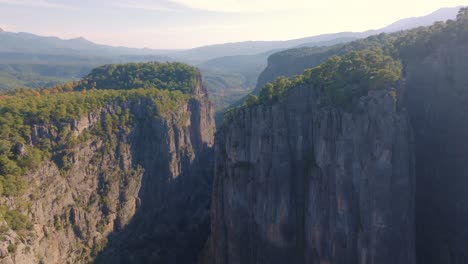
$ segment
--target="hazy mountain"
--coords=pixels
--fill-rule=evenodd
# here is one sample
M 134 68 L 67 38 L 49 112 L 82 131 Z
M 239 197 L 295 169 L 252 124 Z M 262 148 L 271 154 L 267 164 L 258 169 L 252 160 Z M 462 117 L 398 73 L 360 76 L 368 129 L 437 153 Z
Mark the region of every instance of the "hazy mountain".
M 188 58 L 198 60 L 212 56 L 219 56 L 196 65 L 205 73 L 210 71 L 210 75 L 206 75 L 210 85 L 208 86 L 216 102 L 224 102 L 216 107 L 218 108 L 225 107 L 228 102 L 234 103 L 240 94 L 238 88 L 251 88 L 242 90 L 247 94 L 250 89 L 254 87 L 259 77 L 257 89 L 261 88 L 265 82 L 272 80 L 272 76 L 278 76 L 268 72 L 284 71 L 289 72 L 289 75 L 301 73 L 305 65 L 316 65 L 328 57 L 318 58 L 316 54 L 323 54 L 325 48 L 339 44 L 347 43 L 355 40 L 382 33 L 389 33 L 424 26 L 430 25 L 437 21 L 445 21 L 449 19 L 455 19 L 460 7 L 442 8 L 426 16 L 403 19 L 381 29 L 368 31 L 359 33 L 347 32 L 328 34 L 287 41 L 251 42 L 230 43 L 203 47 L 181 52 Z M 266 68 L 268 59 L 271 55 L 272 64 L 277 65 L 276 61 L 282 60 L 286 57 L 293 57 L 289 61 L 296 61 L 292 63 L 284 63 L 284 69 Z M 231 81 L 237 76 L 244 77 L 235 81 L 219 83 L 218 75 L 213 75 L 213 71 L 225 76 L 229 75 Z M 240 82 L 244 82 L 241 87 L 235 86 L 231 87 L 236 96 L 232 96 L 226 85 Z M 330 54 L 334 54 L 336 49 L 340 49 L 340 45 L 329 51 Z M 297 60 L 296 57 L 303 57 L 304 59 Z M 313 56 L 312 60 L 306 54 Z M 287 51 L 293 47 L 295 50 Z M 264 74 L 260 75 L 266 67 Z M 340 52 L 346 52 L 345 48 Z M 268 47 L 271 50 L 265 51 Z
M 432 25 L 434 22 L 441 21 L 445 21 L 449 19 L 455 19 L 459 10 L 462 7 L 458 7 L 448 8 L 442 8 L 426 16 L 409 18 L 403 19 L 396 22 L 382 29 L 381 32 L 393 32 L 413 28 Z
M 215 102 L 216 110 L 221 110 L 242 98 L 251 91 L 256 84 L 259 76 L 267 65 L 267 60 L 269 56 L 284 49 L 277 49 L 257 54 L 249 55 L 245 55 L 225 56 L 209 60 L 197 65 L 203 73 L 205 81 L 207 85 L 211 95 Z M 301 46 L 329 46 L 341 43 L 350 42 L 356 38 L 339 38 L 333 40 L 321 42 L 306 43 Z
M 279 50 L 302 46 L 317 46 L 322 45 L 326 46 L 341 43 L 348 42 L 360 38 L 364 38 L 375 34 L 392 32 L 430 25 L 437 21 L 445 21 L 449 19 L 455 19 L 460 7 L 453 7 L 451 8 L 443 8 L 425 16 L 402 19 L 384 28 L 375 30 L 370 30 L 363 32 L 345 32 L 325 34 L 303 38 L 283 41 L 250 41 L 211 45 L 201 47 L 183 51 L 178 54 L 172 54 L 176 58 L 179 56 L 189 58 L 191 60 L 200 61 L 218 57 L 242 55 L 252 55 L 261 53 L 272 50 Z M 330 42 L 327 44 L 323 43 Z
M 268 58 L 262 58 L 264 64 L 268 61 L 266 68 L 259 74 L 254 94 L 258 94 L 261 89 L 267 82 L 271 82 L 279 76 L 290 76 L 302 73 L 305 68 L 313 67 L 323 62 L 332 55 L 344 54 L 354 49 L 365 49 L 367 44 L 356 42 L 352 45 L 339 45 L 356 40 L 383 33 L 389 33 L 430 25 L 438 21 L 445 21 L 451 19 L 455 19 L 458 11 L 462 7 L 455 7 L 451 8 L 442 8 L 426 16 L 404 19 L 398 21 L 388 26 L 378 30 L 371 30 L 360 33 L 339 33 L 334 35 L 342 37 L 319 43 L 307 43 L 290 48 L 277 50 L 268 54 Z M 230 107 L 235 107 L 241 104 L 245 99 L 245 97 L 230 105 Z M 253 71 L 248 67 L 243 68 L 247 71 Z M 310 40 L 314 38 L 307 38 Z
M 259 75 L 266 68 L 268 57 L 277 52 L 293 48 L 330 46 L 341 43 L 345 43 L 372 35 L 384 32 L 392 32 L 431 24 L 436 21 L 454 19 L 459 8 L 444 8 L 423 17 L 403 19 L 381 29 L 362 32 L 345 32 L 326 34 L 297 39 L 281 41 L 251 41 L 211 45 L 185 50 L 164 50 L 140 49 L 103 45 L 94 43 L 84 38 L 77 38 L 65 40 L 55 37 L 47 37 L 26 33 L 0 32 L 0 62 L 8 71 L 0 71 L 0 90 L 10 89 L 21 86 L 35 87 L 52 84 L 64 80 L 76 79 L 77 75 L 98 65 L 114 63 L 157 61 L 180 61 L 198 66 L 202 71 L 210 93 L 213 97 L 218 110 L 223 108 L 250 92 L 254 88 Z M 62 66 L 68 70 L 56 72 L 57 66 Z
M 15 52 L 39 54 L 54 54 L 52 55 L 62 54 L 95 55 L 99 56 L 128 54 L 137 55 L 157 54 L 157 50 L 137 49 L 122 47 L 116 47 L 94 43 L 82 37 L 71 39 L 62 39 L 55 37 L 38 36 L 34 34 L 21 32 L 17 33 L 9 32 L 3 32 L 0 36 L 0 52 Z
M 41 54 L 64 54 L 95 55 L 99 56 L 131 54 L 132 55 L 163 55 L 171 57 L 175 59 L 195 63 L 200 63 L 212 59 L 221 57 L 241 55 L 253 55 L 262 53 L 273 50 L 278 50 L 301 46 L 310 46 L 323 45 L 324 42 L 345 42 L 383 32 L 391 32 L 429 25 L 437 21 L 443 21 L 455 18 L 460 7 L 454 7 L 452 8 L 442 8 L 426 16 L 420 17 L 402 19 L 384 28 L 376 30 L 371 30 L 364 32 L 345 32 L 326 34 L 297 39 L 281 41 L 249 41 L 211 45 L 185 50 L 164 50 L 140 49 L 103 45 L 94 43 L 82 37 L 66 40 L 55 37 L 49 37 L 39 36 L 28 33 L 15 33 L 0 31 L 3 32 L 0 36 L 0 52 L 11 52 Z
M 349 39 L 353 39 L 360 37 L 360 33 L 345 32 L 341 33 L 326 34 L 304 38 L 284 41 L 252 41 L 229 43 L 204 46 L 188 50 L 182 51 L 178 54 L 172 54 L 176 58 L 179 56 L 188 58 L 195 61 L 203 61 L 215 58 L 226 56 L 249 55 L 254 55 L 273 50 L 279 50 L 304 45 L 318 45 L 319 43 L 332 42 L 338 39 L 342 40 Z
M 140 263 L 227 264 L 318 264 L 466 264 L 468 257 L 468 192 L 468 139 L 468 74 L 468 8 L 462 11 L 456 20 L 417 29 L 373 36 L 334 46 L 291 49 L 270 56 L 271 73 L 285 75 L 314 63 L 322 65 L 288 80 L 283 78 L 263 88 L 258 97 L 252 96 L 242 107 L 228 111 L 220 128 L 215 130 L 213 108 L 198 69 L 181 63 L 136 63 L 98 67 L 80 81 L 42 90 L 21 90 L 0 96 L 0 264 L 63 263 L 88 264 Z M 204 63 L 206 67 L 228 71 L 245 71 L 244 66 L 257 63 L 255 55 L 225 57 Z M 222 83 L 234 76 L 210 71 L 210 81 Z M 0 71 L 43 72 L 43 68 L 12 68 Z M 49 71 L 65 71 L 64 63 Z M 243 85 L 234 78 L 229 86 Z
M 227 56 L 213 59 L 202 63 L 196 66 L 202 71 L 204 80 L 214 101 L 215 106 L 218 111 L 222 110 L 229 105 L 245 96 L 256 84 L 258 76 L 265 68 L 267 63 L 267 59 L 274 51 L 253 55 L 249 55 Z
M 269 56 L 268 61 L 268 65 L 265 69 L 259 76 L 256 87 L 256 94 L 267 82 L 271 82 L 279 76 L 290 76 L 302 73 L 304 69 L 313 67 L 321 63 L 333 55 L 345 54 L 351 50 L 365 49 L 367 44 L 356 42 L 352 45 L 345 46 L 337 45 L 329 48 L 306 46 L 280 51 Z M 418 27 L 431 25 L 437 21 L 445 21 L 449 19 L 455 19 L 460 8 L 460 7 L 453 8 L 442 8 L 426 16 L 403 19 L 396 22 L 382 29 L 368 31 L 361 34 L 363 36 L 370 35 L 368 36 L 384 33 L 389 33 Z

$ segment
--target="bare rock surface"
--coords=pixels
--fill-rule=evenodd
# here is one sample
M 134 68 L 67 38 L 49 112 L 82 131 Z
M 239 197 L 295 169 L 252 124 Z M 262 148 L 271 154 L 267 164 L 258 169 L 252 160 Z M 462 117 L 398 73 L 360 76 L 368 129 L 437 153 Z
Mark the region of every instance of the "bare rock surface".
M 215 172 L 212 213 L 212 230 L 205 263 L 226 264 L 295 263 L 348 264 L 352 263 L 367 264 L 415 263 L 414 236 L 414 208 L 415 180 L 413 154 L 412 132 L 406 112 L 397 105 L 397 99 L 390 90 L 373 91 L 361 99 L 353 111 L 347 112 L 335 107 L 323 105 L 312 87 L 293 88 L 277 103 L 244 108 L 222 127 L 216 138 L 215 157 Z

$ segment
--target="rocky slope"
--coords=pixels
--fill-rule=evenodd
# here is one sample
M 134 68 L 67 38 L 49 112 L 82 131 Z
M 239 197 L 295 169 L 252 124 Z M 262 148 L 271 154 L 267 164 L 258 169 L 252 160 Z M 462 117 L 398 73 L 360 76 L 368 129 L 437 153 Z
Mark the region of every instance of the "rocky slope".
M 87 137 L 63 157 L 44 162 L 26 175 L 27 187 L 22 197 L 3 196 L 1 203 L 9 213 L 10 209 L 27 215 L 26 219 L 17 213 L 20 222 L 29 222 L 29 226 L 12 226 L 12 220 L 2 222 L 0 249 L 0 264 L 51 263 L 88 263 L 98 256 L 98 263 L 124 263 L 130 260 L 142 260 L 138 251 L 133 251 L 133 241 L 144 242 L 146 247 L 140 247 L 146 253 L 144 261 L 174 261 L 177 254 L 174 250 L 186 251 L 185 263 L 195 262 L 199 253 L 193 245 L 203 245 L 208 233 L 199 231 L 208 229 L 211 174 L 205 168 L 209 166 L 214 126 L 212 106 L 199 79 L 188 101 L 183 104 L 164 108 L 165 101 L 160 104 L 151 98 L 137 97 L 122 101 L 109 102 L 104 107 L 87 113 L 79 120 L 47 126 L 34 126 L 31 132 L 30 145 L 40 144 L 43 139 L 55 138 L 64 131 L 71 131 L 78 138 L 110 123 L 113 117 L 120 122 L 110 134 Z M 156 236 L 165 235 L 179 226 L 177 240 L 172 240 L 177 246 L 160 244 Z M 131 125 L 122 124 L 123 117 L 132 119 Z M 174 210 L 186 209 L 183 214 L 174 215 Z M 126 250 L 122 250 L 122 242 Z
M 217 134 L 215 152 L 215 172 L 212 214 L 212 232 L 205 263 L 227 264 L 238 263 L 377 263 L 415 263 L 414 240 L 414 193 L 415 183 L 412 134 L 406 112 L 398 103 L 391 90 L 372 91 L 360 99 L 356 110 L 349 112 L 321 104 L 320 96 L 310 86 L 292 88 L 277 104 L 255 106 L 242 109 Z
M 137 147 L 133 159 L 145 169 L 139 196 L 141 202 L 139 210 L 125 229 L 110 236 L 108 246 L 97 259 L 96 263 L 196 263 L 197 260 L 209 233 L 209 212 L 212 174 L 211 165 L 214 128 L 213 109 L 205 90 L 199 86 L 198 93 L 199 100 L 193 100 L 175 116 L 158 124 L 145 121 L 140 128 L 136 131 L 134 143 Z

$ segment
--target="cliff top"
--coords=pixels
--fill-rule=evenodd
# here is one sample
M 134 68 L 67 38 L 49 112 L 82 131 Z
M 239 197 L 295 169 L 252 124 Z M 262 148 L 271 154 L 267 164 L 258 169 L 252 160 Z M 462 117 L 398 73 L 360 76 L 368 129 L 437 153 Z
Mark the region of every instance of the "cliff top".
M 201 81 L 200 73 L 197 68 L 181 63 L 165 63 L 152 62 L 148 63 L 111 64 L 99 67 L 95 69 L 81 81 L 82 88 L 91 89 L 113 89 L 124 90 L 140 88 L 155 88 L 163 90 L 178 91 L 185 93 L 193 93 Z
M 291 78 L 281 77 L 277 79 L 272 83 L 265 85 L 258 97 L 254 96 L 249 97 L 244 105 L 245 106 L 260 104 L 265 104 L 277 101 L 282 94 L 291 89 L 298 86 L 305 85 L 318 89 L 333 103 L 337 105 L 344 106 L 348 105 L 354 98 L 365 95 L 368 91 L 382 89 L 392 84 L 401 78 L 401 63 L 384 54 L 382 50 L 370 50 L 365 51 L 351 52 L 343 56 L 334 56 L 324 63 L 314 68 L 306 70 L 303 74 Z
M 54 149 L 54 141 L 30 147 L 30 133 L 36 126 L 45 127 L 59 127 L 65 124 L 70 124 L 84 116 L 109 104 L 115 103 L 124 105 L 130 101 L 134 100 L 150 102 L 152 114 L 161 116 L 175 112 L 187 103 L 192 94 L 196 92 L 201 83 L 200 74 L 196 68 L 180 63 L 136 63 L 121 65 L 105 65 L 94 70 L 82 81 L 58 85 L 47 89 L 22 89 L 6 94 L 0 94 L 0 148 L 0 177 L 7 176 L 18 177 L 37 164 L 46 156 L 50 156 Z M 115 120 L 108 120 L 105 126 L 97 130 L 101 133 L 111 133 L 113 127 L 117 124 Z M 29 150 L 27 156 L 23 157 L 18 153 L 11 152 L 17 145 L 28 146 Z M 16 178 L 11 178 L 13 180 L 12 186 L 16 186 Z M 11 190 L 2 189 L 0 183 L 0 193 Z M 119 108 L 120 113 L 129 110 Z M 120 126 L 130 125 L 127 121 Z

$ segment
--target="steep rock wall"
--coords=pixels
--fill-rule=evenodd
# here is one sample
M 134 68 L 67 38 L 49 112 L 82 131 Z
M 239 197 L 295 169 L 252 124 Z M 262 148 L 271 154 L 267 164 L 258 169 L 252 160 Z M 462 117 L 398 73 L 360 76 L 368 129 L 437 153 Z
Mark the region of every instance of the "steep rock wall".
M 56 124 L 50 127 L 37 126 L 33 128 L 30 144 L 37 144 L 42 138 L 49 138 L 67 129 L 78 135 L 94 129 L 98 125 L 105 126 L 107 117 L 115 115 L 123 109 L 129 111 L 133 121 L 131 126 L 118 128 L 110 135 L 98 135 L 80 143 L 64 156 L 55 157 L 41 164 L 39 168 L 25 175 L 28 183 L 27 191 L 22 198 L 4 198 L 2 204 L 9 208 L 15 208 L 27 214 L 31 222 L 29 230 L 2 230 L 2 241 L 0 245 L 0 264 L 52 263 L 88 263 L 97 257 L 97 263 L 125 263 L 130 260 L 153 261 L 160 263 L 172 263 L 177 254 L 171 251 L 192 250 L 184 256 L 194 263 L 199 252 L 189 246 L 203 244 L 208 235 L 209 207 L 211 184 L 210 157 L 214 128 L 212 106 L 200 81 L 188 103 L 161 114 L 156 114 L 155 104 L 150 98 L 130 99 L 125 102 L 110 103 L 101 109 L 90 113 L 81 119 L 65 124 Z M 165 235 L 174 229 L 173 222 L 159 216 L 164 212 L 166 217 L 173 217 L 177 224 L 185 227 L 171 245 L 159 243 L 158 236 L 141 237 L 153 233 Z M 146 248 L 140 248 L 147 253 L 142 258 L 137 245 L 131 243 L 145 243 Z M 147 252 L 167 252 L 152 255 Z M 182 205 L 191 209 L 184 211 Z M 30 201 L 23 205 L 21 201 Z
M 360 99 L 359 105 L 351 114 L 334 107 L 321 105 L 319 97 L 310 86 L 291 89 L 277 104 L 244 108 L 222 127 L 216 138 L 215 157 L 215 172 L 212 213 L 212 231 L 205 263 L 227 264 L 244 263 L 332 263 L 336 264 L 363 263 L 415 263 L 414 244 L 414 191 L 415 187 L 412 134 L 405 110 L 398 107 L 394 92 L 389 90 L 375 91 Z
M 439 263 L 460 264 L 468 262 L 468 253 L 466 249 L 468 242 L 468 229 L 465 224 L 468 220 L 468 196 L 466 190 L 468 183 L 467 171 L 468 157 L 467 153 L 468 145 L 466 138 L 468 134 L 468 119 L 466 108 L 468 100 L 466 69 L 468 68 L 468 47 L 466 36 L 456 41 L 447 38 L 444 44 L 433 48 L 425 55 L 414 58 L 410 58 L 405 61 L 405 70 L 407 78 L 407 103 L 415 136 L 415 151 L 417 176 L 416 209 L 416 227 L 417 241 L 418 263 L 439 264 Z
M 139 194 L 141 201 L 141 207 L 130 223 L 125 229 L 110 236 L 108 246 L 97 259 L 96 263 L 196 263 L 204 245 L 209 233 L 209 213 L 212 177 L 212 147 L 214 139 L 214 124 L 212 106 L 202 85 L 197 91 L 198 100 L 190 100 L 185 113 L 181 116 L 188 118 L 183 126 L 178 125 L 180 119 L 176 118 L 164 120 L 160 127 L 148 122 L 142 122 L 135 132 L 134 144 L 138 150 L 134 155 L 134 160 L 145 169 L 142 181 L 142 187 Z

